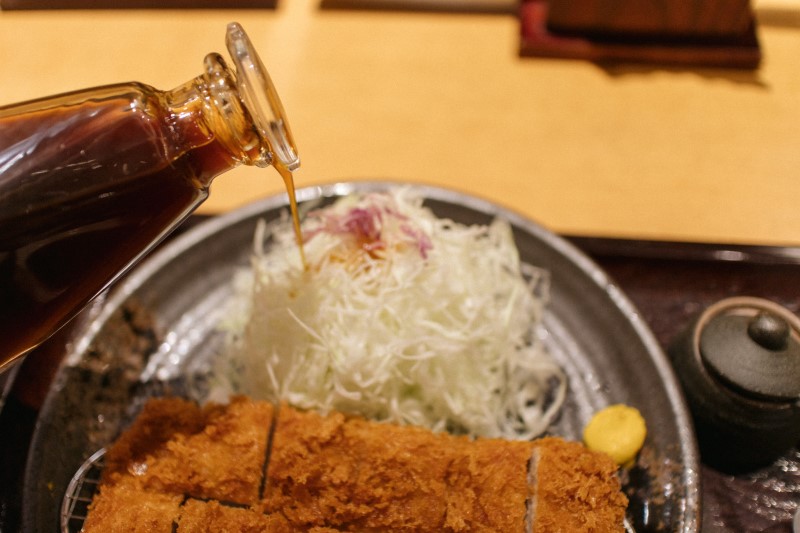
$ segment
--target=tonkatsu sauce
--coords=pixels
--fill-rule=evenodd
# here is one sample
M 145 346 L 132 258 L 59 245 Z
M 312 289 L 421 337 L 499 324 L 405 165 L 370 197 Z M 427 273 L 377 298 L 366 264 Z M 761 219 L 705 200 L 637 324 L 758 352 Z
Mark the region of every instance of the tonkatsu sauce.
M 110 88 L 92 100 L 65 101 L 62 105 L 26 113 L 4 114 L 0 108 L 0 367 L 44 340 L 137 260 L 152 242 L 158 242 L 204 200 L 213 177 L 237 164 L 223 142 L 192 122 L 181 122 L 173 116 L 159 114 L 158 103 L 145 98 L 131 103 L 131 94 Z M 293 207 L 293 217 L 297 216 L 291 172 L 282 171 Z M 177 139 L 192 149 L 180 151 L 171 144 Z
M 101 291 L 121 271 L 125 270 L 148 244 L 159 239 L 175 220 L 182 220 L 207 194 L 198 169 L 223 166 L 225 156 L 213 142 L 173 160 L 160 139 L 163 117 L 148 115 L 148 109 L 131 109 L 127 98 L 113 98 L 103 101 L 69 105 L 32 113 L 0 118 L 0 294 L 0 366 L 42 341 L 71 317 L 71 311 L 80 308 Z
M 302 238 L 291 170 L 300 165 L 281 103 L 250 41 L 240 24 L 232 23 L 227 26 L 226 44 L 237 70 L 230 69 L 220 55 L 212 52 L 204 58 L 202 74 L 167 92 L 136 82 L 88 89 L 0 108 L 0 372 L 13 360 L 45 340 L 149 251 L 197 208 L 206 197 L 213 178 L 241 164 L 276 167 L 286 183 L 303 264 Z
M 307 270 L 308 266 L 304 251 L 304 244 L 300 222 L 299 214 L 296 197 L 293 175 L 291 171 L 282 165 L 276 165 L 276 168 L 283 179 L 288 195 L 296 240 L 298 245 L 300 256 L 303 267 Z

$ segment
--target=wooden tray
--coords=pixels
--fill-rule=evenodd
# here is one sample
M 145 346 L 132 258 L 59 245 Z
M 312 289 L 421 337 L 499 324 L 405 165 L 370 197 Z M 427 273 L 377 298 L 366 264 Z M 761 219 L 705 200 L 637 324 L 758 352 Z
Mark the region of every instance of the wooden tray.
M 655 37 L 643 35 L 621 34 L 616 36 L 605 33 L 588 33 L 584 35 L 575 32 L 559 33 L 551 29 L 548 24 L 548 0 L 524 0 L 520 5 L 519 11 L 521 28 L 520 55 L 525 56 L 588 60 L 599 63 L 626 62 L 698 67 L 716 67 L 754 69 L 760 65 L 761 53 L 757 37 L 755 20 L 752 16 L 746 31 L 740 35 L 705 39 L 696 37 L 679 38 L 672 36 Z

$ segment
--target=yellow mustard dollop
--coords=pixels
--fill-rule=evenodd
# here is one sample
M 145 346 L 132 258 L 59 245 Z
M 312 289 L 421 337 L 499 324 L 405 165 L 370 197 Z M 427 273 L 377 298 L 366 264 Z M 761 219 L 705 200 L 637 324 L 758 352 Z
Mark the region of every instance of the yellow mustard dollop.
M 585 445 L 591 450 L 607 453 L 618 465 L 625 465 L 632 462 L 643 445 L 646 435 L 646 427 L 645 420 L 637 409 L 623 404 L 617 404 L 605 408 L 597 412 L 585 427 L 583 437 Z

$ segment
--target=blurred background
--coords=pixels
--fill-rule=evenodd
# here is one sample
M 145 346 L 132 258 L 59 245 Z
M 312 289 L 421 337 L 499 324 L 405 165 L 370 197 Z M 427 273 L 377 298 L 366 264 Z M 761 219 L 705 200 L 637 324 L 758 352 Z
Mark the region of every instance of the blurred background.
M 591 0 L 564 0 L 560 23 L 570 22 L 564 13 L 584 13 L 576 24 L 592 23 L 585 13 L 594 13 L 602 35 L 588 42 L 581 35 L 549 33 L 542 0 L 324 0 L 243 0 L 250 9 L 197 9 L 214 3 L 172 0 L 195 9 L 17 9 L 102 5 L 102 0 L 3 0 L 0 15 L 0 101 L 4 104 L 97 85 L 135 80 L 168 90 L 201 73 L 204 54 L 224 50 L 225 23 L 241 21 L 262 56 L 286 108 L 303 163 L 295 178 L 298 187 L 345 179 L 388 179 L 448 186 L 483 196 L 519 211 L 557 232 L 576 235 L 681 241 L 795 246 L 800 243 L 800 211 L 796 207 L 796 186 L 800 164 L 800 68 L 800 2 L 793 0 L 682 2 L 685 9 L 673 14 L 662 10 L 682 3 L 649 1 L 660 12 L 658 35 L 614 35 Z M 242 167 L 217 179 L 202 213 L 219 213 L 284 189 L 275 171 Z M 707 21 L 728 22 L 747 26 L 742 36 L 715 36 Z M 699 33 L 685 35 L 687 20 Z M 735 21 L 731 9 L 743 11 Z

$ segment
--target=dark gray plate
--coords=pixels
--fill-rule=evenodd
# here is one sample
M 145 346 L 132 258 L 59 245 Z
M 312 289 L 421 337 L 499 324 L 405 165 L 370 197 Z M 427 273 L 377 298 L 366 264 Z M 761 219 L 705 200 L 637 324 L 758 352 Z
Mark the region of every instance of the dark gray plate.
M 287 206 L 286 195 L 280 195 L 211 220 L 187 232 L 146 261 L 113 290 L 75 340 L 41 412 L 32 443 L 29 463 L 25 475 L 23 521 L 25 531 L 58 531 L 61 499 L 72 475 L 92 452 L 110 442 L 134 415 L 149 395 L 169 393 L 198 395 L 211 356 L 221 347 L 222 338 L 214 329 L 226 301 L 232 294 L 231 280 L 234 270 L 248 263 L 257 219 L 275 220 Z M 569 399 L 551 432 L 579 440 L 583 426 L 597 409 L 619 401 L 636 407 L 642 412 L 648 425 L 648 438 L 635 466 L 622 472 L 625 489 L 630 498 L 628 529 L 640 532 L 698 532 L 700 516 L 699 465 L 691 422 L 670 365 L 640 315 L 617 286 L 594 263 L 567 242 L 525 218 L 482 200 L 449 190 L 417 186 L 427 203 L 439 215 L 464 223 L 486 223 L 498 215 L 511 222 L 523 261 L 551 271 L 551 299 L 540 333 L 547 348 L 569 376 Z M 326 202 L 353 191 L 378 190 L 397 185 L 387 182 L 347 183 L 298 190 L 299 201 L 321 199 Z

